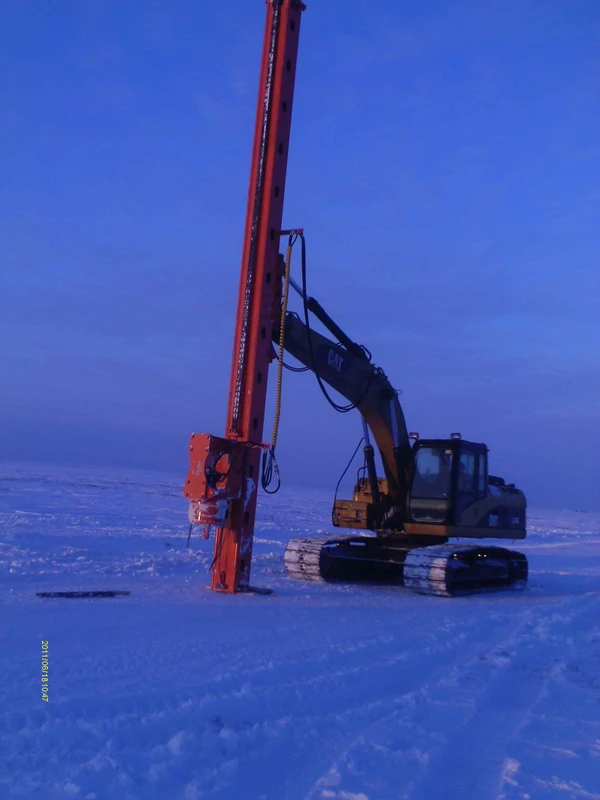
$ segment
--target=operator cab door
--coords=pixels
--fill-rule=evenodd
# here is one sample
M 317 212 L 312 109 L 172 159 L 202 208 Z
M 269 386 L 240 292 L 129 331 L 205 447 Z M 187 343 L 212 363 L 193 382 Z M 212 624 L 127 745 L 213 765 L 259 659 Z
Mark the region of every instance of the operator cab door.
M 414 451 L 414 460 L 409 509 L 409 516 L 411 521 L 426 524 L 446 524 L 450 522 L 452 503 L 452 486 L 453 464 L 455 452 L 453 444 L 441 440 L 418 443 Z
M 456 523 L 465 509 L 486 496 L 487 490 L 487 448 L 483 445 L 461 442 L 456 465 L 454 503 L 454 517 Z

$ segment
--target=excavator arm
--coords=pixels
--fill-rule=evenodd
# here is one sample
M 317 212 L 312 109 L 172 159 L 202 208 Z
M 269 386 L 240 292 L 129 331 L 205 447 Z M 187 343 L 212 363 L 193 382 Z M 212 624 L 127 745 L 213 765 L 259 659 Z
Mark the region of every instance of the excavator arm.
M 396 522 L 405 519 L 411 470 L 412 452 L 403 412 L 396 392 L 383 370 L 373 364 L 367 352 L 348 337 L 313 298 L 307 298 L 306 305 L 336 337 L 337 343 L 309 327 L 296 313 L 286 313 L 284 349 L 356 407 L 362 416 L 364 425 L 368 426 L 380 453 L 387 485 L 385 496 L 380 497 L 373 463 L 369 471 L 372 501 L 382 514 L 392 511 Z M 367 432 L 366 451 L 368 468 L 370 443 Z M 274 340 L 279 341 L 279 331 L 274 331 Z

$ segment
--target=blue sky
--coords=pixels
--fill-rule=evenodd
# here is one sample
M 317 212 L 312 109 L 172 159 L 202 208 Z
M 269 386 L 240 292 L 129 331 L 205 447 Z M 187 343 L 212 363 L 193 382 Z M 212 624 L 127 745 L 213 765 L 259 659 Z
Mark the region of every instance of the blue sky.
M 413 2 L 313 1 L 303 15 L 284 224 L 307 229 L 310 291 L 352 337 L 368 346 L 401 394 L 408 425 L 428 437 L 454 432 L 489 445 L 492 471 L 518 483 L 533 505 L 599 509 L 600 397 L 599 230 L 600 180 L 600 7 L 595 0 Z M 263 0 L 227 2 L 67 2 L 36 4 L 5 0 L 0 10 L 2 127 L 0 352 L 3 378 L 0 396 L 1 458 L 124 465 L 187 471 L 187 438 L 192 430 L 223 433 L 264 12 Z M 286 374 L 278 459 L 287 485 L 315 482 L 332 489 L 360 434 L 358 415 L 335 415 L 322 399 L 311 376 Z

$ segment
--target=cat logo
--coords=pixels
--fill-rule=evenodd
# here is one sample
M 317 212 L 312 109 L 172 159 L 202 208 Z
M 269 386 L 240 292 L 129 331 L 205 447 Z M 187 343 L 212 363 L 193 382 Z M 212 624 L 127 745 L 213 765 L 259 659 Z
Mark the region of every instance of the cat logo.
M 332 367 L 340 374 L 342 370 L 343 361 L 342 357 L 331 347 L 328 354 L 328 365 Z

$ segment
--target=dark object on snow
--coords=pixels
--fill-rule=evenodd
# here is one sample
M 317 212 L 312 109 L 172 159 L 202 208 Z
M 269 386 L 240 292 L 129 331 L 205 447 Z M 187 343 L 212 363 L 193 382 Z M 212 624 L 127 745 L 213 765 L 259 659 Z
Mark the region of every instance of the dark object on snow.
M 132 593 L 129 591 L 59 591 L 57 592 L 37 592 L 36 596 L 44 598 L 93 598 L 104 597 L 127 596 Z

